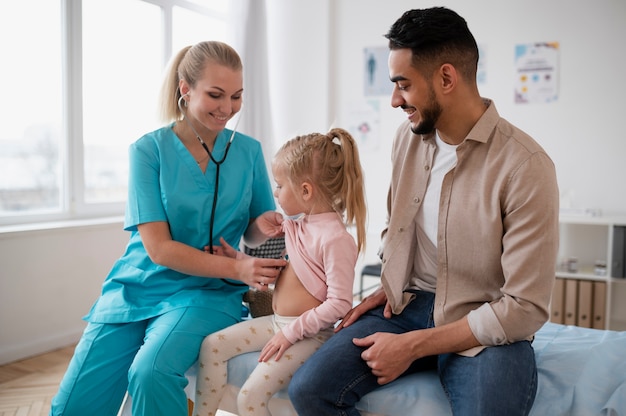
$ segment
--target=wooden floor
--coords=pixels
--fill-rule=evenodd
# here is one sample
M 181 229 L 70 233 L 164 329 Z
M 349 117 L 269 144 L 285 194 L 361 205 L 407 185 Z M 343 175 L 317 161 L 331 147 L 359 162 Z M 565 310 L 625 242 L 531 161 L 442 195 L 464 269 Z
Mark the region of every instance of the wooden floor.
M 0 416 L 48 416 L 52 397 L 56 394 L 59 384 L 74 351 L 74 345 L 27 359 L 8 364 L 0 367 Z M 221 410 L 217 412 L 219 416 L 236 416 Z
M 31 358 L 0 366 L 0 416 L 47 416 L 50 409 L 50 401 L 58 389 L 58 385 L 66 369 L 74 349 L 74 345 Z

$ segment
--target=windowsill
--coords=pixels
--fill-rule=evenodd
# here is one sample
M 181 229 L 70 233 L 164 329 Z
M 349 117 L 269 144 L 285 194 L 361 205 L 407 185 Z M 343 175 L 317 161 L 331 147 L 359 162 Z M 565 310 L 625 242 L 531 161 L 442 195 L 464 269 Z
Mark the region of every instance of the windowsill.
M 58 221 L 42 222 L 13 225 L 0 226 L 0 236 L 8 234 L 54 230 L 89 227 L 96 226 L 107 225 L 124 222 L 124 216 L 109 216 L 107 217 L 89 218 L 85 219 L 63 220 Z

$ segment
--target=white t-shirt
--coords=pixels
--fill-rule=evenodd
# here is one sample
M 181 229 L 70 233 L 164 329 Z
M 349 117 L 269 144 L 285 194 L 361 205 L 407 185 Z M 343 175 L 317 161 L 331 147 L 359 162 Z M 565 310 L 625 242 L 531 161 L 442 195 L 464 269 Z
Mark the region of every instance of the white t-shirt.
M 437 239 L 439 208 L 441 189 L 444 176 L 456 166 L 457 160 L 456 150 L 457 145 L 450 145 L 442 141 L 436 131 L 435 138 L 437 147 L 427 189 L 422 205 L 417 214 L 416 219 L 418 246 L 414 267 L 417 273 L 410 286 L 419 289 L 434 292 L 436 287 L 437 265 Z

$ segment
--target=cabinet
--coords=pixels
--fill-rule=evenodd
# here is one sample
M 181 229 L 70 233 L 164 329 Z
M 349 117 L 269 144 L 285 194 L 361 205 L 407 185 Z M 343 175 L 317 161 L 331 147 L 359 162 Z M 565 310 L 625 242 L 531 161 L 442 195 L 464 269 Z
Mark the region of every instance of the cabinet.
M 560 247 L 557 261 L 556 282 L 551 305 L 551 321 L 601 329 L 626 330 L 626 282 L 624 265 L 626 245 L 626 217 L 609 217 L 561 216 L 560 221 Z

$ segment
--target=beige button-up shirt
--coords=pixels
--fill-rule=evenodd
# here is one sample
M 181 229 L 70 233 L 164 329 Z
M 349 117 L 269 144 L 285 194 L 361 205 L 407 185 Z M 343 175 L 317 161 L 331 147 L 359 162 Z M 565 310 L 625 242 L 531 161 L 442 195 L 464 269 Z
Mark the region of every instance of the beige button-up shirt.
M 444 178 L 441 191 L 438 223 L 437 252 L 438 265 L 434 313 L 435 325 L 449 323 L 467 315 L 472 332 L 483 346 L 500 345 L 530 338 L 549 318 L 549 304 L 554 283 L 559 232 L 558 228 L 559 194 L 553 162 L 537 142 L 523 132 L 500 117 L 493 103 L 489 102 L 489 107 L 457 149 L 457 164 Z M 414 259 L 417 246 L 415 218 L 425 194 L 436 148 L 433 135 L 419 136 L 411 132 L 409 122 L 404 122 L 397 131 L 392 150 L 392 175 L 388 199 L 389 219 L 387 228 L 383 234 L 382 259 L 382 283 L 394 313 L 399 314 L 413 297 L 404 291 L 415 276 Z

